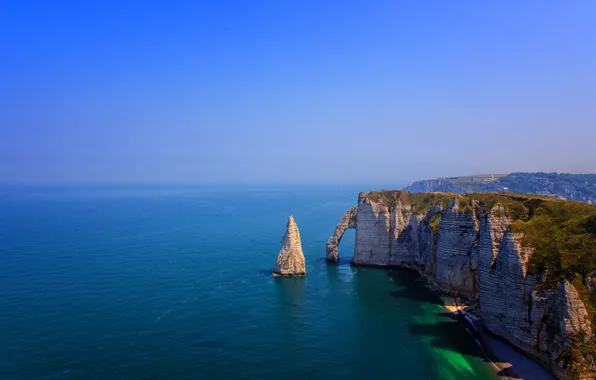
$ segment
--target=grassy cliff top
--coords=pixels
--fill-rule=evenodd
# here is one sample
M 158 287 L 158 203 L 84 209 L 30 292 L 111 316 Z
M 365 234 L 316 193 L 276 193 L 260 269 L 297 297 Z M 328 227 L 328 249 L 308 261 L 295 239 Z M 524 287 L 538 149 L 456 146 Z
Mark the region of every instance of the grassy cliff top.
M 469 194 L 439 193 L 413 193 L 397 190 L 382 190 L 368 193 L 367 197 L 372 201 L 392 207 L 399 203 L 410 205 L 413 212 L 423 214 L 438 203 L 444 211 L 453 198 L 457 198 L 460 212 L 472 212 L 479 217 L 484 217 L 497 202 L 504 206 L 504 214 L 512 219 L 511 231 L 524 233 L 522 245 L 537 248 L 529 262 L 528 273 L 545 274 L 546 281 L 555 283 L 565 279 L 573 281 L 577 275 L 584 277 L 591 271 L 596 269 L 596 206 L 577 202 L 560 200 L 542 196 L 505 193 L 477 193 Z
M 481 174 L 479 175 L 467 176 L 449 177 L 437 178 L 437 180 L 448 181 L 457 184 L 463 184 L 490 183 L 495 181 L 503 177 L 507 176 L 507 174 Z
M 412 193 L 401 190 L 384 190 L 369 192 L 367 196 L 371 201 L 384 204 L 389 207 L 392 207 L 399 203 L 411 206 L 414 212 L 423 214 L 427 212 L 435 205 L 440 205 L 444 210 L 455 197 L 458 200 L 459 210 L 471 212 L 475 211 L 477 215 L 485 215 L 498 203 L 505 207 L 507 216 L 511 217 L 515 219 L 525 220 L 529 218 L 536 207 L 543 202 L 565 202 L 547 197 L 532 195 L 525 195 L 509 193 L 482 193 L 460 194 L 445 192 Z M 471 203 L 475 200 L 475 206 Z

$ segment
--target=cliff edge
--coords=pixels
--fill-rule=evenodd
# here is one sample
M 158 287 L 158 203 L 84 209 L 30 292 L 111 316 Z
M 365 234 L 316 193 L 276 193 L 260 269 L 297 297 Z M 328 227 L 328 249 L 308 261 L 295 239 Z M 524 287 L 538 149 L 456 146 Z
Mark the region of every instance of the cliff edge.
M 402 191 L 359 193 L 357 207 L 347 211 L 327 244 L 327 262 L 337 262 L 339 258 L 338 244 L 346 228 L 356 228 L 356 242 L 351 264 L 409 268 L 416 270 L 440 291 L 478 304 L 480 317 L 489 331 L 506 339 L 512 344 L 547 367 L 560 379 L 588 379 L 596 377 L 596 299 L 594 275 L 596 267 L 596 206 L 544 197 L 501 193 L 484 193 L 461 195 L 450 193 L 428 193 L 414 194 Z

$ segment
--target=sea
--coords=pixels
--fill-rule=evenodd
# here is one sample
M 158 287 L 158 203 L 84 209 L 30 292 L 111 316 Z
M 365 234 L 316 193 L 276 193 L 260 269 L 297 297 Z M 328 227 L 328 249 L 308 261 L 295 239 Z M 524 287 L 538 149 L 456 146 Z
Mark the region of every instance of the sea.
M 340 264 L 325 264 L 325 244 L 346 210 L 356 204 L 358 192 L 378 189 L 375 184 L 202 184 L 111 184 L 3 185 L 0 189 L 0 379 L 100 379 L 248 379 L 501 379 L 466 326 L 452 317 L 416 273 L 406 270 L 354 267 L 348 265 L 354 249 L 355 232 L 348 229 L 339 246 Z M 308 274 L 302 278 L 275 278 L 271 276 L 289 214 L 294 216 L 299 227 Z

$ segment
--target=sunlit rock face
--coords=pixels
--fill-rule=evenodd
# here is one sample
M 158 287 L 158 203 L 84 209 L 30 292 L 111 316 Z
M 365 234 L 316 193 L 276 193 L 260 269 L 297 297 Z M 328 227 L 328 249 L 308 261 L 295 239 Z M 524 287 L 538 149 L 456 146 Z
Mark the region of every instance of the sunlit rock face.
M 473 212 L 459 212 L 456 200 L 443 212 L 438 205 L 423 213 L 418 213 L 409 205 L 398 201 L 392 208 L 373 201 L 363 193 L 359 193 L 357 208 L 348 209 L 326 244 L 327 262 L 337 262 L 339 259 L 338 244 L 347 228 L 356 228 L 355 250 L 350 263 L 356 265 L 395 266 L 417 269 L 440 288 L 455 295 L 461 295 L 473 298 L 478 294 L 477 273 L 477 259 L 479 223 Z M 430 225 L 431 217 L 441 213 L 440 233 L 435 233 Z
M 357 207 L 353 207 L 345 212 L 343 217 L 336 227 L 333 235 L 329 239 L 326 246 L 326 261 L 329 263 L 339 263 L 339 255 L 338 246 L 344 233 L 348 229 L 355 228 L 356 219 L 357 211 Z
M 338 244 L 347 228 L 356 228 L 356 240 L 351 264 L 415 269 L 441 292 L 478 302 L 481 317 L 486 328 L 495 334 L 501 336 L 530 356 L 538 360 L 561 379 L 592 378 L 594 364 L 586 363 L 587 371 L 576 371 L 566 364 L 566 353 L 578 340 L 589 342 L 595 338 L 596 326 L 591 326 L 587 310 L 575 287 L 566 281 L 553 288 L 541 286 L 541 279 L 528 273 L 527 264 L 534 252 L 534 248 L 522 246 L 523 233 L 512 233 L 510 227 L 513 222 L 500 202 L 484 213 L 474 209 L 461 210 L 455 198 L 444 210 L 437 204 L 422 214 L 411 206 L 397 201 L 390 207 L 372 200 L 364 193 L 359 193 L 357 208 L 347 210 L 327 244 L 327 260 L 334 263 L 339 260 Z M 596 291 L 596 276 L 594 272 L 585 277 L 585 286 L 591 291 Z
M 299 230 L 294 220 L 293 216 L 290 216 L 287 223 L 286 231 L 281 242 L 281 247 L 273 273 L 274 276 L 303 276 L 306 274 L 305 265 L 305 258 L 302 250 Z
M 479 228 L 474 212 L 459 212 L 457 200 L 454 199 L 442 215 L 436 250 L 436 262 L 434 280 L 440 288 L 472 297 L 477 294 L 477 275 L 474 263 L 476 259 L 476 246 Z
M 362 192 L 359 197 L 356 220 L 356 239 L 354 255 L 351 262 L 354 264 L 385 266 L 389 264 L 389 257 L 391 253 L 391 238 L 390 228 L 391 224 L 389 208 L 379 203 L 371 202 Z
M 579 339 L 588 342 L 594 338 L 593 329 L 590 323 L 585 305 L 581 300 L 575 287 L 567 281 L 562 282 L 558 288 L 543 288 L 536 276 L 527 274 L 527 263 L 535 249 L 521 246 L 523 235 L 506 231 L 509 222 L 506 217 L 488 215 L 482 226 L 479 260 L 480 314 L 487 329 L 493 333 L 501 336 L 530 356 L 535 358 L 546 366 L 560 379 L 571 379 L 582 378 L 579 374 L 566 366 L 565 352 Z M 594 374 L 583 373 L 590 378 Z

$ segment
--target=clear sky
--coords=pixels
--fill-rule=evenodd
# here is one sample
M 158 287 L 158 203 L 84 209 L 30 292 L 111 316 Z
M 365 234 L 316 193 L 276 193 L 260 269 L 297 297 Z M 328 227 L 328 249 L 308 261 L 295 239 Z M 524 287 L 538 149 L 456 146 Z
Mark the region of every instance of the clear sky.
M 190 181 L 213 180 L 242 181 L 353 181 L 432 178 L 442 176 L 523 171 L 596 172 L 596 1 L 502 1 L 327 1 L 323 0 L 231 1 L 14 1 L 0 1 L 0 181 Z

